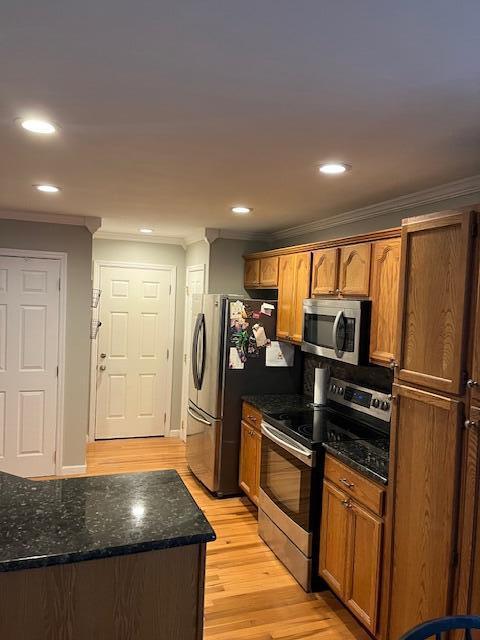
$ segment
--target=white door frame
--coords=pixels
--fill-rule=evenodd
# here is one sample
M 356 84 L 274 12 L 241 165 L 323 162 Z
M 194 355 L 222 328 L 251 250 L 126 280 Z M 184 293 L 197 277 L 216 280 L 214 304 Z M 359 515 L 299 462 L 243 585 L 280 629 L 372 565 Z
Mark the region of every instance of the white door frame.
M 176 266 L 156 264 L 102 260 L 94 260 L 93 288 L 99 289 L 101 268 L 106 267 L 156 270 L 170 272 L 171 300 L 168 333 L 168 347 L 169 353 L 167 375 L 167 395 L 165 436 L 175 435 L 179 432 L 171 428 L 171 411 L 172 397 L 175 327 L 176 299 Z M 91 342 L 90 387 L 90 396 L 88 441 L 92 443 L 95 439 L 97 390 L 97 372 L 98 340 L 94 338 Z M 99 308 L 101 304 L 101 297 L 100 295 Z
M 180 431 L 180 436 L 182 440 L 186 441 L 186 414 L 187 416 L 185 401 L 188 402 L 189 372 L 186 366 L 186 350 L 189 349 L 190 329 L 191 327 L 187 325 L 186 319 L 187 313 L 187 307 L 189 300 L 188 291 L 189 273 L 202 272 L 203 274 L 203 290 L 205 294 L 206 274 L 206 266 L 204 263 L 186 267 L 186 276 L 185 280 L 186 284 L 185 293 L 185 301 L 184 314 L 185 318 L 184 337 L 183 348 L 182 369 L 182 405 L 180 414 L 181 418 Z
M 69 472 L 69 467 L 63 468 L 64 413 L 65 364 L 66 317 L 67 283 L 67 253 L 36 250 L 32 250 L 10 249 L 0 248 L 0 256 L 13 257 L 45 259 L 58 260 L 60 268 L 59 314 L 58 337 L 58 372 L 57 395 L 56 433 L 55 454 L 55 471 L 56 475 L 63 475 Z

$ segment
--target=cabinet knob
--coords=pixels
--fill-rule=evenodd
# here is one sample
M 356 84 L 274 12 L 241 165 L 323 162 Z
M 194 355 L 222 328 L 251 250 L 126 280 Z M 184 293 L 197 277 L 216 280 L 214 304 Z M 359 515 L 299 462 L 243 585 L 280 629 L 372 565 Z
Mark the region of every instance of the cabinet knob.
M 478 421 L 474 420 L 471 420 L 467 419 L 464 424 L 465 427 L 471 429 L 475 429 L 479 427 L 479 425 Z
M 478 386 L 479 382 L 473 379 L 471 379 L 467 380 L 467 384 L 466 382 L 468 388 L 474 388 Z
M 389 365 L 390 369 L 394 370 L 398 367 L 398 363 L 393 359 L 392 358 Z
M 344 507 L 349 509 L 350 508 L 352 507 L 350 500 L 346 499 L 348 500 L 342 500 L 341 502 Z
M 349 488 L 354 488 L 355 484 L 347 480 L 347 478 L 340 478 L 340 482 Z

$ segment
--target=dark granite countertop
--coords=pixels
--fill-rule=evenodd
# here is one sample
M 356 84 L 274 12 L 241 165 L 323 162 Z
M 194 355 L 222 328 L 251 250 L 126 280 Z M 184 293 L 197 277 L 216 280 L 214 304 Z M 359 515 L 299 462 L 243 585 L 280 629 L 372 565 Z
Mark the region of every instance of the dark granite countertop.
M 215 539 L 215 534 L 208 521 L 193 499 L 176 470 L 42 481 L 32 481 L 0 472 L 0 572 L 55 565 L 208 542 Z
M 383 484 L 387 484 L 388 480 L 389 444 L 388 437 L 371 440 L 354 440 L 326 443 L 323 444 L 326 451 L 354 469 L 373 480 Z
M 246 395 L 241 398 L 265 414 L 292 411 L 300 411 L 308 407 L 312 400 L 310 397 L 298 394 L 265 394 L 261 395 Z

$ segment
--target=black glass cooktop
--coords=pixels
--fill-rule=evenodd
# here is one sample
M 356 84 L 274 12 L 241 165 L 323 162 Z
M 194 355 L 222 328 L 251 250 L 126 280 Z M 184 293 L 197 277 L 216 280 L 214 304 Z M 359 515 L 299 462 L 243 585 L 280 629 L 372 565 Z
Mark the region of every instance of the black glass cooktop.
M 313 449 L 326 443 L 360 439 L 365 440 L 372 440 L 381 436 L 386 432 L 381 427 L 379 420 L 369 423 L 364 417 L 360 419 L 357 412 L 352 411 L 348 414 L 342 411 L 338 411 L 329 407 L 304 411 L 283 413 L 273 413 L 265 416 L 265 421 L 309 448 Z

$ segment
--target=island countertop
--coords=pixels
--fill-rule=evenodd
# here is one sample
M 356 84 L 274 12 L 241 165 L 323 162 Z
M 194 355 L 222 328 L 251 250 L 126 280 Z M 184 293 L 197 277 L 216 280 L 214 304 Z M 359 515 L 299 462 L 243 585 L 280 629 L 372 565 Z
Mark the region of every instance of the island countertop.
M 189 545 L 204 543 L 215 540 L 215 533 L 175 470 L 161 471 L 40 481 L 33 481 L 0 472 L 0 572 L 49 566 Z

